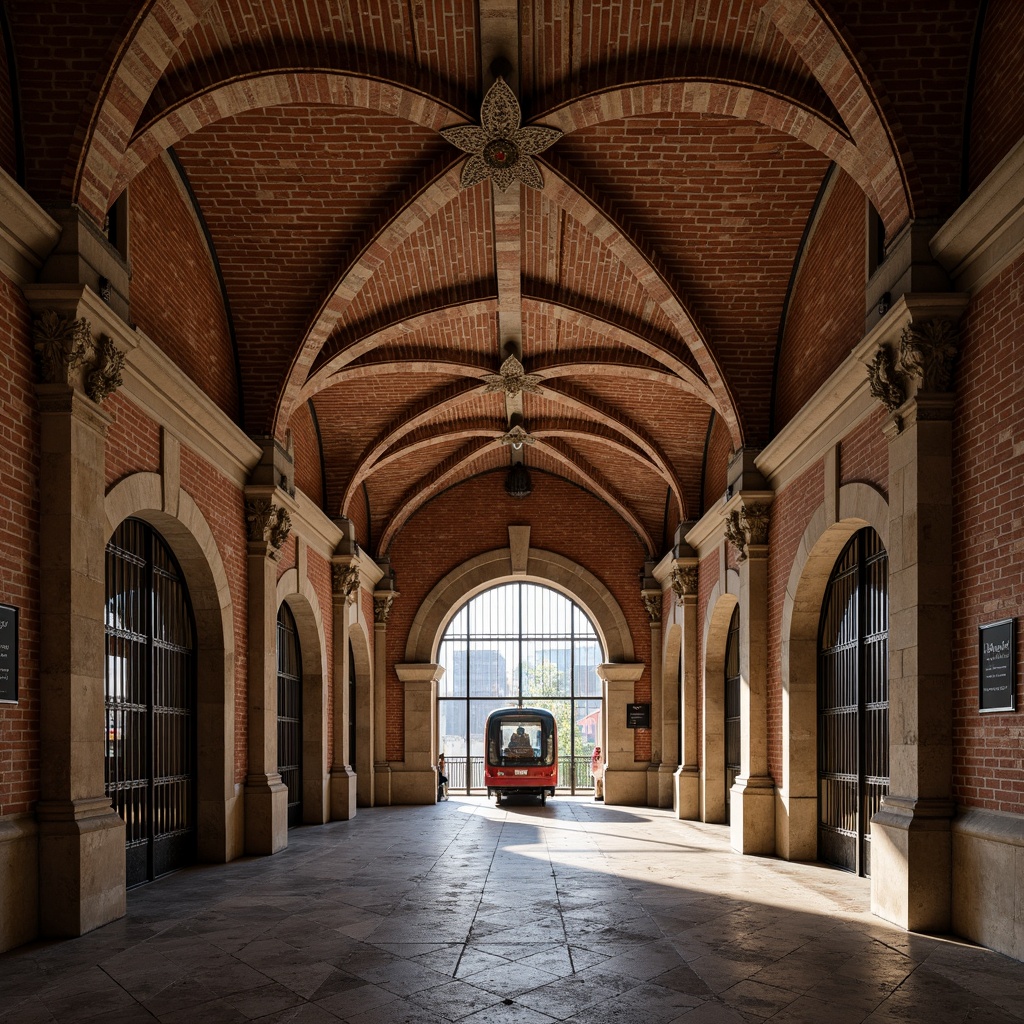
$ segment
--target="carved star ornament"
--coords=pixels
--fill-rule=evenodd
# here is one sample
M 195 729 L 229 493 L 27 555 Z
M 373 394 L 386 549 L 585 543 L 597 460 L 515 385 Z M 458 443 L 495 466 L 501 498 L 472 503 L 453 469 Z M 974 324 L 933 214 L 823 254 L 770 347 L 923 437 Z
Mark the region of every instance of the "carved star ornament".
M 542 152 L 562 136 L 562 130 L 541 126 L 521 127 L 521 109 L 514 94 L 503 78 L 498 77 L 485 95 L 481 108 L 481 126 L 463 125 L 443 129 L 439 132 L 446 140 L 470 155 L 462 170 L 460 184 L 464 189 L 490 177 L 496 187 L 504 193 L 516 179 L 535 189 L 543 189 L 543 177 L 532 155 Z

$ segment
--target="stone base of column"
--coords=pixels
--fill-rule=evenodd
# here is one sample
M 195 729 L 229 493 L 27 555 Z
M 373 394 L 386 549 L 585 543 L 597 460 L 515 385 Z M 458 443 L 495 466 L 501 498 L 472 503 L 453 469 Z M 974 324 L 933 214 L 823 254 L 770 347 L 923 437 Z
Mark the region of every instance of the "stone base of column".
M 606 768 L 604 779 L 604 803 L 613 804 L 627 806 L 647 806 L 648 802 L 646 765 L 640 763 L 634 771 Z
M 951 824 L 954 808 L 950 801 L 905 798 L 886 796 L 871 823 L 871 911 L 880 917 L 910 931 L 931 932 L 947 932 L 951 926 L 952 854 Z
M 392 768 L 390 776 L 391 790 L 391 803 L 397 805 L 424 805 L 437 803 L 437 774 L 433 768 L 402 767 L 397 766 Z
M 648 806 L 660 808 L 669 808 L 673 807 L 675 765 L 659 764 L 651 764 L 647 770 L 647 800 Z
M 696 765 L 681 766 L 674 774 L 673 783 L 673 800 L 672 807 L 679 819 L 684 820 L 699 820 L 699 787 L 700 779 L 699 770 Z
M 245 789 L 245 853 L 249 855 L 271 855 L 287 847 L 287 815 L 288 789 L 281 781 L 279 773 L 265 775 L 251 775 L 247 777 Z
M 110 799 L 105 796 L 71 801 L 45 801 L 37 804 L 36 813 L 38 822 L 40 935 L 58 939 L 76 937 L 119 918 L 126 913 L 125 824 L 111 807 Z
M 817 859 L 818 823 L 818 796 L 793 797 L 777 792 L 776 799 L 776 854 L 783 859 L 798 861 L 811 861 Z
M 741 854 L 768 855 L 775 853 L 775 789 L 773 780 L 769 777 L 737 778 L 730 792 L 730 846 Z
M 390 806 L 392 802 L 392 768 L 387 762 L 375 762 L 373 768 L 374 783 L 373 794 L 373 806 Z
M 357 805 L 357 776 L 349 765 L 331 768 L 329 786 L 330 810 L 330 821 L 348 820 L 355 816 Z

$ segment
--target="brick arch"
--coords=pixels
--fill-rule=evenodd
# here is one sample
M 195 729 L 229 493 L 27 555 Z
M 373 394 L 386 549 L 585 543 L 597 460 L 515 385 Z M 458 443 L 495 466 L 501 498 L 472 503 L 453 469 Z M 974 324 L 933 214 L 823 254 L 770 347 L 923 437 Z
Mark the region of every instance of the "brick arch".
M 235 748 L 235 632 L 233 606 L 227 574 L 210 526 L 189 493 L 181 489 L 165 498 L 163 477 L 154 473 L 139 473 L 123 478 L 105 496 L 105 542 L 128 516 L 144 520 L 156 529 L 175 555 L 185 577 L 196 625 L 198 726 L 198 852 L 201 860 L 224 862 L 240 855 L 241 805 L 234 792 Z
M 114 192 L 114 182 L 133 131 L 156 84 L 176 53 L 185 35 L 195 26 L 212 0 L 144 0 L 122 37 L 112 50 L 108 74 L 99 89 L 94 103 L 86 104 L 75 138 L 84 142 L 70 160 L 64 183 L 72 197 L 97 224 L 102 223 Z
M 584 567 L 554 552 L 530 547 L 526 574 L 513 575 L 510 547 L 490 551 L 470 559 L 451 571 L 430 591 L 418 608 L 407 637 L 404 660 L 408 663 L 428 664 L 435 661 L 439 642 L 452 614 L 467 601 L 486 589 L 504 582 L 535 582 L 557 590 L 576 602 L 586 613 L 593 623 L 609 663 L 633 663 L 634 647 L 627 620 L 616 598 L 601 581 Z
M 329 793 L 328 788 L 328 739 L 326 648 L 324 625 L 318 597 L 308 577 L 300 579 L 297 568 L 293 567 L 282 574 L 277 583 L 276 606 L 287 605 L 293 616 L 298 634 L 302 676 L 302 817 L 305 824 L 321 824 L 328 820 Z
M 721 579 L 713 588 L 707 604 L 703 631 L 703 705 L 701 718 L 703 729 L 701 740 L 701 817 L 704 821 L 724 823 L 726 810 L 724 757 L 725 753 L 724 719 L 725 709 L 724 671 L 729 624 L 734 610 L 738 606 L 739 574 L 735 569 L 728 569 L 726 576 L 726 585 L 723 590 Z
M 878 491 L 866 484 L 856 483 L 840 487 L 835 521 L 830 523 L 825 505 L 818 506 L 805 529 L 792 564 L 783 603 L 781 626 L 782 737 L 783 751 L 782 778 L 779 782 L 776 816 L 776 850 L 784 859 L 811 860 L 817 858 L 817 671 L 818 631 L 824 593 L 837 558 L 854 533 L 867 526 L 875 530 L 887 551 L 889 546 L 889 505 Z

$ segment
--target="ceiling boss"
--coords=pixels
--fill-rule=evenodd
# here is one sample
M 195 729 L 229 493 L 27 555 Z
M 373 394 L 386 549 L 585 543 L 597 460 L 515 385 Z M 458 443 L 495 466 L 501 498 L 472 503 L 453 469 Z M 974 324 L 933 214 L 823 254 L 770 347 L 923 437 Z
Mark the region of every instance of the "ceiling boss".
M 489 177 L 503 193 L 516 179 L 535 189 L 543 189 L 543 180 L 540 170 L 532 156 L 545 150 L 562 136 L 562 130 L 538 125 L 521 128 L 521 109 L 515 95 L 500 75 L 487 92 L 481 106 L 481 125 L 460 125 L 443 129 L 439 132 L 446 140 L 470 155 L 463 167 L 460 182 L 462 188 L 467 188 Z

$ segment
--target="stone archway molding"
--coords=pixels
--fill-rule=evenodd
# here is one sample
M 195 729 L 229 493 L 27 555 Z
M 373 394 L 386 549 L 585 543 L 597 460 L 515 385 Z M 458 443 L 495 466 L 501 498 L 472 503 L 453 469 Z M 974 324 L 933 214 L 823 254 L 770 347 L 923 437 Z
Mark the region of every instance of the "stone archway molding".
M 241 788 L 235 781 L 235 709 L 236 699 L 234 614 L 228 578 L 213 532 L 199 507 L 188 493 L 176 485 L 173 474 L 139 473 L 126 477 L 110 489 L 105 498 L 105 543 L 124 519 L 136 516 L 155 528 L 174 553 L 184 573 L 196 623 L 198 739 L 197 820 L 198 857 L 202 861 L 227 862 L 242 854 L 244 846 L 244 812 Z
M 818 795 L 817 790 L 817 660 L 819 623 L 825 591 L 835 562 L 850 538 L 863 527 L 872 527 L 889 551 L 889 505 L 876 488 L 863 483 L 850 483 L 839 488 L 834 517 L 824 503 L 813 513 L 800 541 L 791 569 L 782 608 L 780 667 L 782 695 L 782 777 L 776 788 L 776 847 L 779 857 L 792 860 L 814 860 L 817 856 Z

